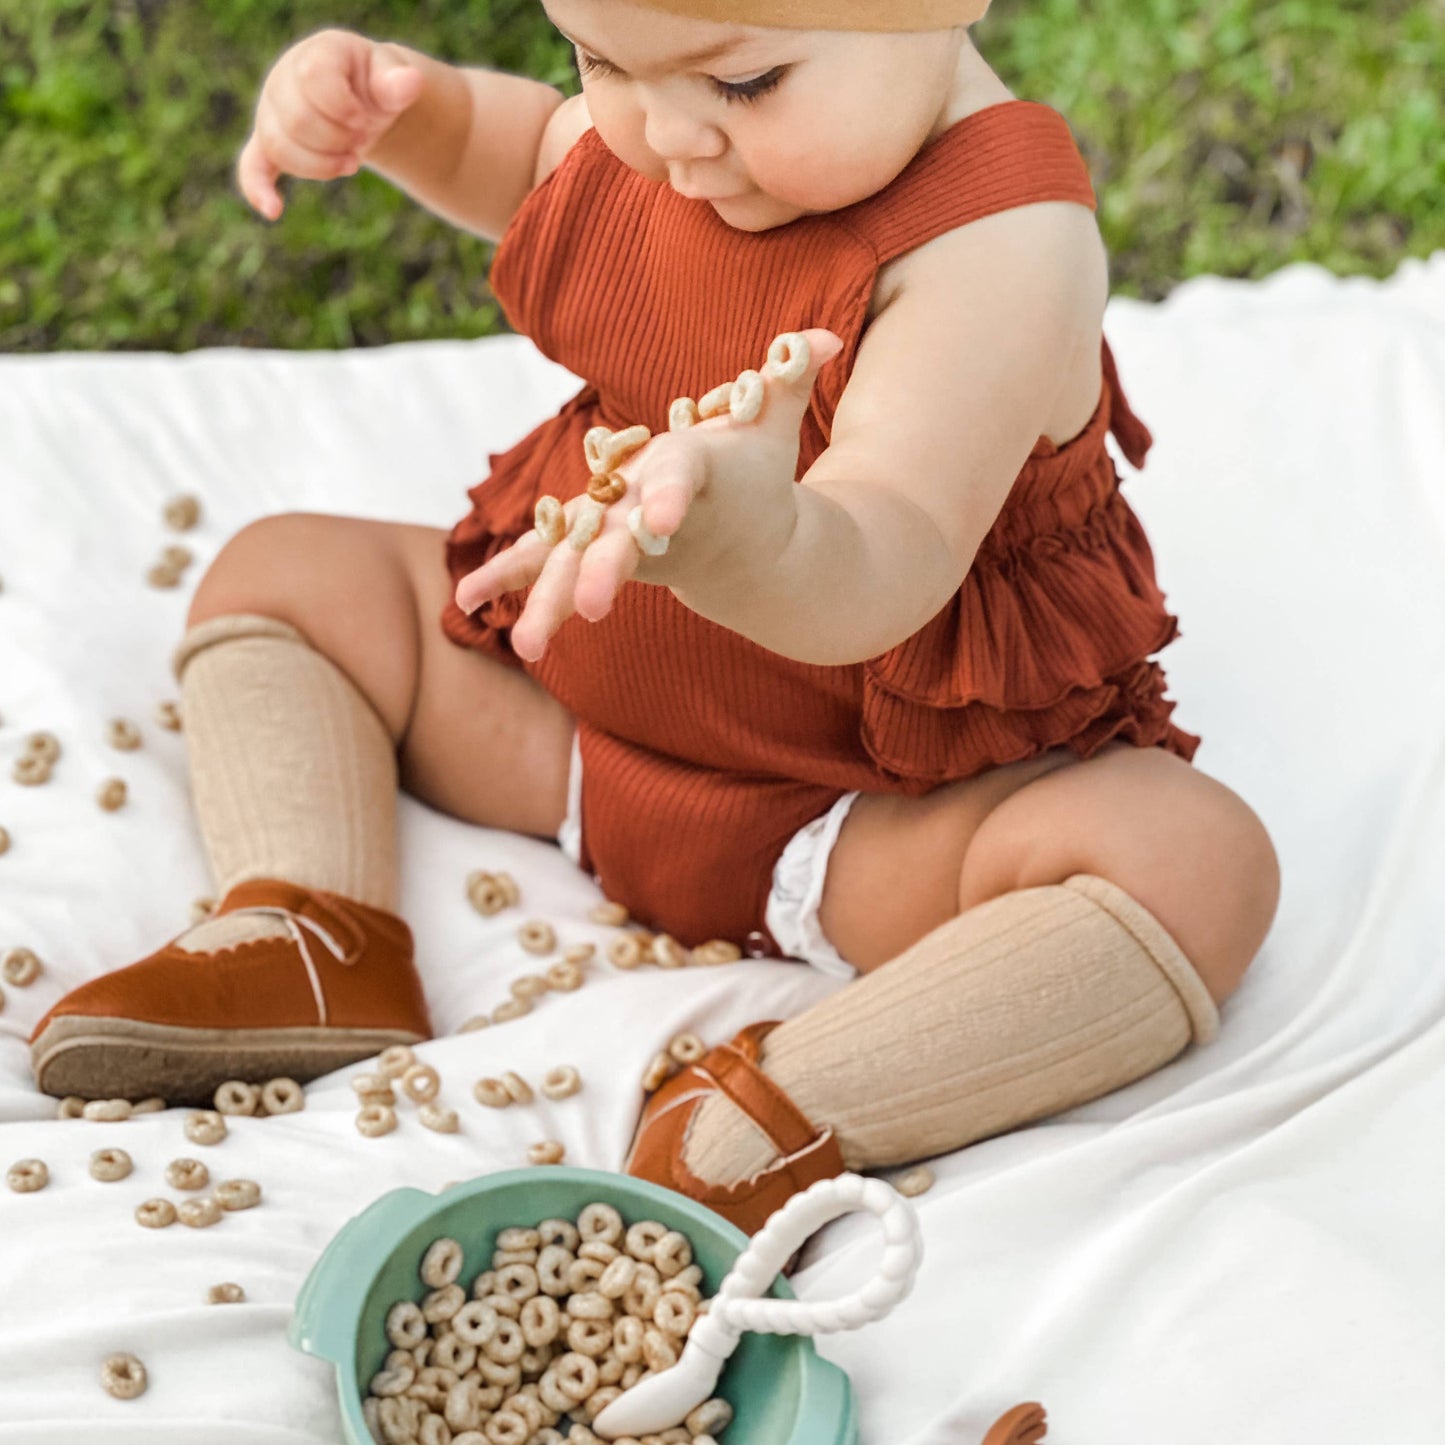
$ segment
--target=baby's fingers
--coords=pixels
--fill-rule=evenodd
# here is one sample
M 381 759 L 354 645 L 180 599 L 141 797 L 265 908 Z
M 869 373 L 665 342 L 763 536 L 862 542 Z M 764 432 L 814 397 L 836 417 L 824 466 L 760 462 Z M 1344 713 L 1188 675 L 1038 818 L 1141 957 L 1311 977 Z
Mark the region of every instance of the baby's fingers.
M 246 143 L 238 159 L 237 179 L 242 195 L 253 208 L 270 220 L 277 220 L 285 205 L 276 184 L 281 170 L 269 158 L 258 136 L 254 132 Z
M 526 534 L 511 546 L 461 579 L 454 594 L 456 605 L 463 613 L 470 613 L 487 601 L 508 591 L 521 589 L 531 586 L 540 573 L 552 549 L 533 531 Z
M 598 621 L 608 613 L 622 587 L 636 574 L 641 554 L 628 528 L 609 526 L 589 545 L 583 554 L 575 588 L 575 603 L 578 614 L 588 621 Z

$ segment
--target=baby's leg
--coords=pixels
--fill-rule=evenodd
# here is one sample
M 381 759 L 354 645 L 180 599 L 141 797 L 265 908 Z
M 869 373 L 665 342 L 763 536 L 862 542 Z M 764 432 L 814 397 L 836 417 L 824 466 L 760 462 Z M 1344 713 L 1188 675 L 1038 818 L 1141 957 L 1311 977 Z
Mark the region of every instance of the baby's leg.
M 553 836 L 563 819 L 573 726 L 564 710 L 522 672 L 449 642 L 439 625 L 449 591 L 442 530 L 306 513 L 266 518 L 233 536 L 200 583 L 175 659 L 196 811 L 222 905 L 216 916 L 182 934 L 158 953 L 70 992 L 42 1022 L 31 1047 L 38 1080 L 48 1092 L 202 1099 L 219 1079 L 286 1073 L 302 1078 L 430 1033 L 406 926 L 396 915 L 396 795 L 399 771 L 426 801 L 483 825 Z

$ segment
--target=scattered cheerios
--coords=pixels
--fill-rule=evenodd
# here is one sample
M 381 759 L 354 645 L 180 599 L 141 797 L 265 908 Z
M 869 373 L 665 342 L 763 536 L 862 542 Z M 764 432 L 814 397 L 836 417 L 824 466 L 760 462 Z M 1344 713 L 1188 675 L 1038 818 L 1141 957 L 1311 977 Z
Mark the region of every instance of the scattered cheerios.
M 680 1064 L 687 1065 L 695 1062 L 703 1057 L 707 1052 L 707 1047 L 694 1032 L 682 1032 L 672 1038 L 667 1045 L 667 1052 Z
M 659 1088 L 676 1069 L 676 1061 L 666 1051 L 655 1054 L 644 1072 L 641 1084 L 645 1092 L 651 1092 Z
M 213 1193 L 216 1201 L 223 1210 L 234 1211 L 249 1209 L 259 1204 L 261 1197 L 261 1186 L 254 1181 L 246 1179 L 236 1179 L 219 1182 L 214 1188 Z
M 6 951 L 1 968 L 5 982 L 17 987 L 28 987 L 39 977 L 43 970 L 41 961 L 34 951 L 26 947 L 17 947 Z
M 107 725 L 106 739 L 109 745 L 117 750 L 132 751 L 141 746 L 141 734 L 135 723 L 123 718 L 113 718 Z
M 228 1130 L 224 1117 L 218 1112 L 211 1110 L 198 1110 L 189 1114 L 184 1125 L 185 1136 L 194 1143 L 205 1145 L 217 1145 L 227 1136 Z
M 589 913 L 589 920 L 605 925 L 620 926 L 629 921 L 629 911 L 620 903 L 608 901 L 595 906 Z
M 556 935 L 551 925 L 542 920 L 531 920 L 520 927 L 518 931 L 518 940 L 527 952 L 539 955 L 549 953 L 556 948 Z
M 305 1094 L 301 1084 L 288 1077 L 278 1077 L 268 1081 L 261 1087 L 261 1104 L 266 1115 L 276 1115 L 302 1111 L 305 1105 Z
M 194 527 L 200 516 L 200 502 L 193 494 L 179 494 L 167 502 L 163 510 L 163 517 L 167 526 L 176 531 L 185 531 Z
M 227 1080 L 216 1088 L 213 1100 L 215 1110 L 221 1114 L 232 1117 L 249 1117 L 256 1113 L 260 1098 L 260 1089 L 249 1082 L 238 1080 Z
M 501 1080 L 491 1077 L 479 1079 L 474 1086 L 473 1093 L 478 1102 L 488 1107 L 501 1108 L 510 1106 L 514 1101 L 511 1094 Z
M 168 731 L 180 731 L 182 726 L 179 704 L 173 700 L 163 700 L 157 704 L 155 711 L 155 717 L 159 726 Z
M 378 1137 L 394 1130 L 397 1125 L 397 1117 L 394 1109 L 391 1105 L 379 1103 L 370 1103 L 363 1106 L 356 1115 L 356 1127 L 365 1137 Z
M 238 1284 L 231 1282 L 226 1282 L 212 1285 L 208 1291 L 207 1299 L 209 1304 L 227 1304 L 244 1302 L 246 1298 L 244 1289 Z
M 560 1163 L 565 1156 L 565 1146 L 558 1140 L 544 1140 L 529 1146 L 527 1152 L 528 1162 L 536 1166 Z
M 436 1098 L 440 1090 L 440 1077 L 438 1071 L 429 1064 L 417 1063 L 408 1068 L 401 1077 L 400 1084 L 403 1093 L 414 1102 L 428 1102 Z
M 121 1099 L 90 1100 L 83 1106 L 82 1115 L 87 1120 L 103 1122 L 119 1122 L 130 1118 L 133 1112 L 133 1106 L 129 1100 Z
M 44 1188 L 49 1181 L 49 1173 L 47 1165 L 43 1161 L 36 1159 L 23 1159 L 12 1165 L 7 1172 L 7 1185 L 13 1191 L 19 1193 L 34 1192 Z
M 455 1109 L 430 1101 L 422 1104 L 419 1110 L 420 1122 L 426 1127 L 437 1132 L 453 1133 L 459 1130 L 459 1118 Z
M 118 1399 L 127 1400 L 136 1398 L 145 1392 L 147 1385 L 147 1372 L 142 1362 L 132 1354 L 118 1353 L 110 1356 L 103 1363 L 101 1373 L 101 1383 L 106 1392 Z
M 907 1197 L 915 1197 L 927 1191 L 935 1182 L 935 1177 L 930 1169 L 925 1166 L 919 1166 L 902 1176 L 894 1186 L 899 1193 Z
M 121 778 L 112 777 L 105 780 L 96 791 L 96 799 L 102 809 L 108 811 L 116 811 L 124 805 L 127 799 L 127 785 Z
M 223 1210 L 219 1201 L 209 1195 L 182 1201 L 176 1208 L 176 1217 L 181 1223 L 193 1228 L 202 1228 L 212 1226 L 221 1219 Z
M 531 1086 L 520 1075 L 513 1071 L 505 1071 L 501 1076 L 501 1082 L 508 1093 L 515 1102 L 523 1104 L 531 1103 L 535 1097 Z
M 112 1182 L 122 1180 L 131 1174 L 133 1167 L 132 1159 L 127 1152 L 121 1149 L 109 1148 L 93 1152 L 90 1159 L 89 1172 L 94 1179 L 104 1182 Z
M 209 1170 L 205 1164 L 192 1158 L 177 1158 L 168 1163 L 165 1173 L 166 1182 L 171 1188 L 189 1191 L 206 1187 L 210 1182 Z
M 541 1086 L 543 1094 L 549 1099 L 558 1100 L 569 1097 L 577 1093 L 581 1086 L 580 1074 L 576 1068 L 571 1066 L 560 1066 L 550 1070 L 544 1077 Z
M 163 1198 L 156 1198 L 144 1202 L 135 1210 L 135 1216 L 138 1223 L 147 1228 L 162 1228 L 173 1224 L 178 1216 L 173 1202 Z

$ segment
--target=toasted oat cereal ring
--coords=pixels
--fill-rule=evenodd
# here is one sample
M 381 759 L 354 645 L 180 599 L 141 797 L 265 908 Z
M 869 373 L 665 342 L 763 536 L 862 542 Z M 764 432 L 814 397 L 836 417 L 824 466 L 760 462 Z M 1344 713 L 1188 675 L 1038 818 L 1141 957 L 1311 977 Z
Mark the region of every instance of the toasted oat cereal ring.
M 530 1165 L 537 1166 L 554 1165 L 562 1162 L 565 1156 L 565 1146 L 561 1141 L 549 1139 L 535 1142 L 527 1147 L 527 1158 Z
M 589 912 L 589 920 L 605 925 L 620 926 L 629 921 L 629 912 L 623 904 L 609 900 L 594 906 Z
M 643 1074 L 641 1082 L 643 1090 L 649 1093 L 659 1088 L 677 1069 L 676 1061 L 667 1052 L 658 1052 L 652 1058 Z
M 246 1297 L 244 1289 L 238 1283 L 228 1282 L 223 1282 L 210 1287 L 207 1298 L 209 1304 L 227 1304 L 244 1302 Z
M 162 1198 L 154 1198 L 143 1203 L 135 1209 L 135 1217 L 138 1223 L 147 1228 L 162 1228 L 173 1224 L 178 1216 L 175 1207 L 169 1200 Z
M 464 1251 L 459 1241 L 450 1237 L 442 1237 L 435 1240 L 428 1248 L 419 1265 L 419 1278 L 429 1289 L 436 1290 L 452 1284 L 456 1281 L 461 1271 L 464 1259 Z
M 60 1101 L 57 1113 L 57 1119 L 75 1119 L 83 1117 L 83 1111 L 86 1100 L 80 1096 L 67 1096 Z
M 659 1284 L 640 1269 L 622 1299 L 623 1308 L 626 1312 L 644 1321 L 652 1319 L 661 1293 Z
M 181 731 L 182 721 L 178 703 L 172 700 L 163 700 L 157 704 L 155 711 L 155 717 L 158 724 L 163 728 L 170 731 Z
M 7 852 L 11 844 L 11 836 L 6 828 L 0 826 L 0 856 Z
M 643 947 L 640 939 L 634 933 L 627 933 L 611 941 L 607 949 L 607 957 L 614 966 L 620 969 L 635 969 L 641 964 L 643 957 Z
M 556 1375 L 556 1358 L 544 1371 L 538 1381 L 538 1397 L 542 1403 L 559 1416 L 572 1410 L 577 1403 L 572 1396 L 562 1391 Z
M 644 1373 L 651 1374 L 651 1371 L 645 1371 L 640 1361 L 626 1365 L 623 1375 L 619 1383 L 624 1390 L 629 1389 L 639 1380 Z M 640 1350 L 640 1336 L 639 1338 L 639 1352 Z
M 659 1372 L 669 1368 L 676 1363 L 679 1353 L 672 1339 L 655 1326 L 645 1326 L 643 1340 L 643 1360 L 647 1367 Z
M 216 906 L 216 900 L 212 897 L 202 897 L 193 900 L 190 909 L 190 920 L 193 927 L 203 922 L 214 914 Z
M 474 1031 L 490 1026 L 491 1022 L 490 1018 L 485 1014 L 473 1016 L 462 1023 L 457 1030 L 458 1034 Z
M 255 1207 L 261 1200 L 262 1191 L 260 1185 L 253 1180 L 243 1179 L 232 1179 L 216 1184 L 213 1193 L 218 1204 L 226 1211 L 238 1211 Z
M 558 1388 L 574 1402 L 585 1400 L 597 1387 L 597 1364 L 591 1357 L 577 1352 L 568 1352 L 554 1362 L 553 1368 Z
M 133 1112 L 133 1106 L 129 1100 L 121 1099 L 106 1099 L 104 1100 L 93 1100 L 84 1105 L 82 1113 L 84 1118 L 88 1120 L 106 1122 L 119 1122 L 130 1118 Z
M 7 1172 L 7 1184 L 11 1190 L 18 1193 L 35 1192 L 45 1187 L 49 1181 L 48 1166 L 40 1159 L 23 1159 L 12 1165 Z
M 599 1361 L 599 1383 L 604 1385 L 611 1384 L 618 1384 L 625 1369 L 624 1363 L 613 1353 L 609 1353 L 604 1360 Z
M 393 1131 L 397 1126 L 397 1117 L 394 1109 L 391 1105 L 382 1103 L 368 1103 L 362 1106 L 355 1117 L 356 1127 L 365 1137 L 380 1137 Z
M 606 509 L 599 503 L 585 495 L 581 500 L 568 534 L 568 542 L 578 551 L 584 550 L 598 534 Z
M 549 1099 L 560 1100 L 571 1096 L 578 1092 L 581 1086 L 580 1074 L 574 1066 L 557 1066 L 547 1072 L 541 1083 L 542 1092 Z
M 505 909 L 508 905 L 507 897 L 503 889 L 488 876 L 470 885 L 467 891 L 468 898 L 474 909 L 484 916 L 491 916 Z
M 679 431 L 696 425 L 700 418 L 697 404 L 691 397 L 683 396 L 675 399 L 669 404 L 668 423 L 670 431 Z
M 427 1325 L 420 1309 L 414 1301 L 402 1300 L 393 1305 L 386 1315 L 384 1328 L 388 1340 L 396 1348 L 413 1349 L 427 1337 Z
M 935 1179 L 933 1172 L 927 1166 L 919 1166 L 906 1173 L 894 1186 L 899 1193 L 907 1197 L 915 1197 L 925 1192 L 934 1185 Z
M 220 1202 L 212 1196 L 185 1199 L 176 1207 L 176 1217 L 182 1223 L 192 1228 L 202 1228 L 214 1225 L 221 1219 L 223 1212 Z
M 527 1300 L 523 1305 L 519 1321 L 527 1345 L 534 1349 L 551 1343 L 558 1337 L 560 1309 L 555 1299 L 546 1294 L 539 1294 Z
M 101 1383 L 106 1392 L 118 1399 L 127 1400 L 136 1398 L 145 1392 L 148 1383 L 146 1369 L 142 1362 L 131 1353 L 117 1353 L 110 1356 L 104 1361 L 101 1371 Z
M 36 786 L 46 784 L 50 779 L 53 766 L 42 757 L 23 755 L 16 759 L 12 767 L 12 779 L 17 783 L 28 786 Z
M 305 1105 L 305 1095 L 302 1086 L 296 1081 L 288 1077 L 278 1077 L 268 1081 L 261 1087 L 260 1104 L 266 1115 L 279 1115 L 302 1111 Z
M 184 1125 L 185 1136 L 193 1142 L 204 1145 L 215 1145 L 222 1141 L 228 1133 L 228 1127 L 223 1116 L 218 1112 L 210 1110 L 199 1110 L 189 1114 Z
M 501 1076 L 501 1082 L 512 1099 L 518 1103 L 525 1104 L 533 1102 L 535 1096 L 531 1087 L 520 1075 L 513 1071 L 505 1071 Z
M 353 1089 L 363 1103 L 393 1103 L 395 1099 L 394 1087 L 390 1079 L 376 1073 L 356 1075 L 351 1081 Z
M 487 1270 L 477 1275 L 472 1287 L 472 1298 L 478 1300 L 483 1300 L 495 1292 L 495 1271 Z
M 121 1180 L 129 1176 L 133 1169 L 133 1162 L 128 1153 L 122 1149 L 108 1148 L 92 1152 L 90 1158 L 89 1171 L 92 1178 L 102 1182 L 113 1182 Z
M 662 1291 L 653 1312 L 653 1323 L 666 1334 L 681 1338 L 686 1337 L 696 1317 L 695 1304 L 681 1291 Z
M 501 1108 L 510 1106 L 514 1101 L 511 1094 L 501 1080 L 489 1077 L 477 1080 L 472 1093 L 478 1102 L 488 1107 Z
M 34 951 L 27 947 L 15 947 L 5 953 L 2 966 L 4 982 L 16 987 L 28 987 L 40 976 L 43 970 L 40 958 Z
M 541 1291 L 550 1296 L 561 1297 L 571 1292 L 566 1273 L 574 1261 L 571 1252 L 560 1244 L 543 1245 L 535 1266 Z
M 650 952 L 655 963 L 662 968 L 679 968 L 687 966 L 690 951 L 675 938 L 667 933 L 661 933 L 654 936 L 650 946 Z
M 501 1024 L 529 1014 L 532 1010 L 532 1004 L 530 1000 L 520 999 L 513 997 L 505 1000 L 495 1008 L 492 1012 L 490 1021 L 494 1024 Z
M 452 1319 L 466 1302 L 466 1292 L 460 1284 L 450 1283 L 433 1289 L 422 1299 L 421 1306 L 423 1316 L 429 1324 L 436 1324 Z
M 539 1236 L 541 1246 L 558 1245 L 569 1251 L 575 1249 L 581 1238 L 577 1225 L 571 1219 L 552 1217 L 541 1221 L 536 1226 Z
M 527 1346 L 518 1321 L 503 1315 L 498 1317 L 496 1329 L 481 1348 L 487 1358 L 498 1364 L 515 1364 Z
M 54 734 L 46 731 L 37 731 L 27 736 L 24 746 L 24 756 L 37 757 L 42 759 L 47 763 L 52 764 L 57 761 L 61 755 L 61 746 Z
M 451 1445 L 453 1436 L 443 1417 L 435 1414 L 428 1414 L 421 1422 L 417 1436 L 418 1445 Z M 444 1403 L 444 1398 L 434 1403 L 439 1404 Z
M 523 1416 L 527 1423 L 529 1432 L 534 1432 L 542 1427 L 546 1414 L 545 1408 L 534 1396 L 519 1390 L 505 1399 L 502 1404 L 502 1410 L 509 1411 Z
M 650 429 L 644 425 L 638 424 L 610 434 L 601 440 L 597 450 L 601 465 L 589 468 L 594 472 L 611 472 L 646 445 L 652 439 Z
M 669 1230 L 658 1239 L 650 1260 L 661 1277 L 667 1278 L 677 1274 L 692 1263 L 693 1255 L 691 1244 L 685 1235 L 679 1231 Z
M 255 1115 L 260 1099 L 260 1090 L 256 1085 L 240 1080 L 227 1080 L 217 1087 L 213 1100 L 216 1111 L 229 1117 L 248 1117 Z
M 406 1045 L 393 1045 L 382 1051 L 378 1058 L 375 1072 L 390 1081 L 398 1079 L 417 1061 L 412 1048 Z
M 581 964 L 569 960 L 549 965 L 545 972 L 544 979 L 549 989 L 560 991 L 574 991 L 582 986 L 585 978 Z
M 626 1314 L 613 1321 L 613 1351 L 617 1358 L 625 1364 L 631 1364 L 641 1360 L 645 1320 L 632 1314 Z
M 611 1346 L 613 1327 L 611 1320 L 573 1318 L 567 1328 L 565 1338 L 569 1349 L 593 1358 L 603 1356 Z
M 708 1051 L 706 1046 L 694 1032 L 683 1032 L 674 1036 L 667 1045 L 667 1052 L 680 1064 L 687 1065 L 695 1062 L 703 1057 Z
M 193 494 L 179 494 L 166 503 L 163 510 L 163 518 L 167 526 L 174 530 L 185 531 L 195 526 L 200 516 L 200 503 Z
M 714 939 L 707 941 L 693 949 L 691 960 L 693 965 L 703 966 L 716 965 L 740 961 L 743 951 L 735 944 L 726 940 Z
M 656 535 L 646 526 L 642 505 L 638 504 L 629 510 L 627 517 L 627 525 L 639 549 L 647 556 L 660 556 L 668 551 L 672 535 L 662 536 Z
M 611 429 L 601 424 L 588 429 L 583 438 L 584 454 L 590 471 L 604 470 L 602 446 L 612 434 Z
M 483 1428 L 486 1439 L 493 1445 L 524 1445 L 532 1433 L 525 1418 L 513 1411 L 498 1410 L 489 1417 Z
M 590 477 L 586 490 L 586 495 L 601 506 L 610 506 L 626 495 L 627 485 L 626 479 L 618 472 L 610 471 L 602 473 L 595 473 Z
M 595 1259 L 582 1257 L 574 1260 L 567 1268 L 567 1279 L 570 1293 L 575 1294 L 594 1289 L 607 1265 Z
M 581 1241 L 597 1240 L 620 1247 L 625 1233 L 624 1222 L 619 1210 L 604 1201 L 596 1201 L 585 1206 L 578 1216 L 577 1229 Z
M 543 541 L 549 545 L 555 545 L 564 538 L 566 530 L 566 521 L 562 502 L 554 495 L 542 495 L 537 501 L 534 512 L 534 523 L 536 531 Z
M 760 415 L 765 397 L 764 381 L 761 372 L 745 368 L 733 382 L 729 400 L 730 417 L 733 422 L 739 424 L 751 423 Z
M 537 974 L 523 974 L 509 983 L 509 991 L 516 1000 L 531 1001 L 551 991 L 551 985 L 547 977 Z
M 535 1250 L 541 1247 L 541 1234 L 536 1228 L 519 1226 L 504 1227 L 499 1233 L 496 1240 L 496 1247 L 505 1250 Z
M 142 739 L 138 728 L 135 723 L 123 718 L 116 718 L 109 721 L 106 732 L 106 739 L 109 746 L 118 750 L 132 751 L 140 747 Z
M 607 1265 L 597 1283 L 597 1292 L 609 1299 L 620 1299 L 632 1284 L 637 1268 L 637 1261 L 624 1253 Z
M 501 1318 L 491 1306 L 482 1300 L 472 1300 L 463 1305 L 452 1318 L 452 1328 L 457 1337 L 469 1346 L 484 1346 L 495 1333 Z
M 799 380 L 811 364 L 811 347 L 807 336 L 801 332 L 787 332 L 777 335 L 770 344 L 762 371 L 765 376 L 789 383 Z
M 505 871 L 499 871 L 494 876 L 497 885 L 501 888 L 509 906 L 516 906 L 520 901 L 520 888 L 516 881 L 511 874 Z
M 436 1098 L 440 1089 L 440 1079 L 438 1071 L 431 1065 L 423 1063 L 417 1063 L 408 1068 L 401 1077 L 400 1084 L 402 1091 L 415 1102 L 428 1102 Z
M 132 1105 L 132 1116 L 161 1112 L 165 1111 L 167 1107 L 167 1100 L 158 1096 L 150 1096 Z
M 127 799 L 127 786 L 123 779 L 112 777 L 103 781 L 96 791 L 96 799 L 102 810 L 115 811 L 124 805 Z
M 194 559 L 194 555 L 191 550 L 184 546 L 177 544 L 169 544 L 162 549 L 160 564 L 180 574 Z
M 660 1241 L 670 1232 L 665 1224 L 655 1220 L 641 1220 L 628 1227 L 625 1238 L 625 1248 L 632 1258 L 652 1264 Z
M 538 955 L 549 953 L 556 948 L 556 932 L 549 923 L 541 920 L 529 920 L 518 929 L 518 940 L 525 951 Z
M 577 1252 L 578 1257 L 598 1260 L 605 1266 L 621 1255 L 621 1251 L 616 1246 L 601 1240 L 589 1240 L 579 1245 Z
M 731 1423 L 734 1412 L 730 1402 L 719 1396 L 715 1396 L 700 1404 L 686 1416 L 683 1423 L 686 1429 L 694 1435 L 717 1435 Z
M 663 1290 L 684 1288 L 697 1291 L 702 1283 L 702 1269 L 694 1262 L 688 1265 L 676 1275 L 663 1282 Z
M 696 402 L 699 419 L 707 419 L 730 410 L 731 398 L 734 383 L 730 380 L 710 390 Z
M 594 1419 L 604 1409 L 623 1393 L 617 1386 L 600 1385 L 585 1401 L 585 1408 L 589 1419 Z
M 369 1387 L 371 1394 L 377 1397 L 400 1396 L 413 1384 L 416 1374 L 414 1369 L 403 1365 L 395 1368 L 382 1370 L 372 1376 Z
M 580 967 L 596 956 L 596 945 L 592 943 L 581 943 L 568 946 L 563 952 L 563 959 L 564 963 Z
M 436 1132 L 454 1133 L 459 1131 L 459 1118 L 455 1109 L 433 1102 L 426 1102 L 421 1105 L 419 1111 L 420 1122 L 426 1127 Z
M 536 1266 L 526 1263 L 514 1263 L 496 1270 L 495 1291 L 517 1302 L 519 1306 L 526 1300 L 538 1294 L 540 1286 Z
M 574 1320 L 599 1321 L 611 1320 L 615 1313 L 615 1305 L 614 1300 L 604 1295 L 598 1290 L 594 1288 L 574 1292 L 567 1302 L 567 1311 Z M 604 1265 L 604 1271 L 611 1265 Z

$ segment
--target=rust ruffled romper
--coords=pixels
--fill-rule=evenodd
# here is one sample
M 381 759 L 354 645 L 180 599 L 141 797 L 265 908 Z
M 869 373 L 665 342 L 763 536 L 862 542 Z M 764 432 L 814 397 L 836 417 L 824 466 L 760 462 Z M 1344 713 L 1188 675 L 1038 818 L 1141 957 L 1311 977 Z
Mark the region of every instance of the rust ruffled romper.
M 1084 430 L 1061 448 L 1040 436 L 958 592 L 927 625 L 889 651 L 858 665 L 817 666 L 786 659 L 688 610 L 663 586 L 629 583 L 600 622 L 570 617 L 535 664 L 514 654 L 508 636 L 531 590 L 506 592 L 466 616 L 449 600 L 440 621 L 450 640 L 527 671 L 576 717 L 583 770 L 581 864 L 642 925 L 688 944 L 758 935 L 769 954 L 784 953 L 764 923 L 774 866 L 791 837 L 852 790 L 913 795 L 1064 744 L 1085 759 L 1114 737 L 1192 759 L 1201 739 L 1171 723 L 1164 673 L 1149 657 L 1181 634 L 1156 582 L 1151 549 L 1104 443 L 1110 430 L 1132 466 L 1140 468 L 1153 438 L 1129 407 L 1105 339 L 1100 404 Z M 845 340 L 844 353 L 820 374 L 800 438 L 799 479 L 828 445 L 832 416 L 855 357 L 879 267 L 944 232 L 1003 209 L 1056 198 L 1096 206 L 1088 171 L 1062 115 L 1043 103 L 1013 100 L 971 114 L 931 141 L 887 187 L 853 206 L 757 234 L 731 229 L 710 207 L 632 172 L 591 129 L 525 201 L 495 251 L 490 282 L 511 325 L 554 361 L 591 382 L 508 451 L 490 455 L 490 476 L 468 492 L 473 508 L 449 535 L 446 560 L 454 583 L 530 530 L 541 493 L 568 500 L 586 489 L 583 435 L 591 426 L 666 428 L 670 401 L 701 394 L 759 362 L 777 333 L 826 326 Z

